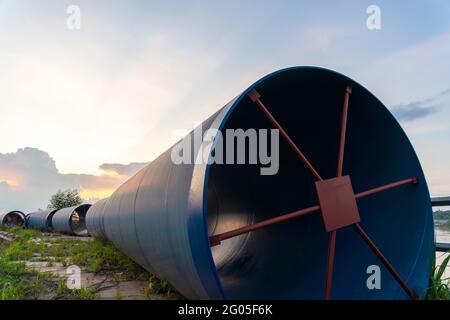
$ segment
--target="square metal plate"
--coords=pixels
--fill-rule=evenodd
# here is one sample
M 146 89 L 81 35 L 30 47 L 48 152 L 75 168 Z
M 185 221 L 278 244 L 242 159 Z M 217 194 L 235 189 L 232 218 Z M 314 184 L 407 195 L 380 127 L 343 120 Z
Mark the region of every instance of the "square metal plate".
M 328 232 L 359 222 L 360 218 L 358 209 L 350 178 L 349 176 L 339 177 L 320 181 L 316 181 L 316 188 L 323 218 L 326 230 Z

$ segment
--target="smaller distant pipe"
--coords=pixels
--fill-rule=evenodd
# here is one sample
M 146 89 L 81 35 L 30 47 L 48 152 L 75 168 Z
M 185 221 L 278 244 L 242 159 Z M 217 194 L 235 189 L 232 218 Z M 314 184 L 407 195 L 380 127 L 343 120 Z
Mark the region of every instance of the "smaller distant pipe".
M 42 210 L 30 213 L 26 216 L 26 222 L 25 224 L 27 228 L 30 228 L 39 230 L 45 232 L 51 232 L 53 228 L 52 225 L 52 218 L 55 213 L 56 213 L 57 209 L 53 209 L 55 210 L 48 210 L 42 211 Z
M 56 211 L 53 215 L 51 219 L 52 229 L 55 232 L 73 235 L 77 235 L 81 236 L 88 235 L 85 222 L 86 213 L 91 206 L 91 204 L 84 204 L 76 206 L 61 209 Z
M 85 221 L 86 221 L 86 227 L 88 234 L 94 237 L 101 239 L 106 239 L 106 236 L 104 230 L 103 218 L 104 214 L 103 212 L 105 208 L 106 200 L 109 198 L 105 198 L 98 201 L 91 206 L 88 210 Z
M 19 226 L 19 227 L 24 226 L 25 222 L 25 215 L 23 212 L 15 210 L 7 213 L 0 213 L 0 222 L 2 226 L 6 227 L 10 227 Z

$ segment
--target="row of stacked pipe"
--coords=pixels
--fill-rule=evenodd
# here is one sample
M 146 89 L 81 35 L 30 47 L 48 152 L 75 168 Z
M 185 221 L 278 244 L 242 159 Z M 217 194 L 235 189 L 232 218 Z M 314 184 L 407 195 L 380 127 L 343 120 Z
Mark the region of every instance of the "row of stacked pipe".
M 27 214 L 17 210 L 6 213 L 0 213 L 0 224 L 5 227 L 13 227 L 15 226 L 36 229 L 45 232 L 54 232 L 73 235 L 86 236 L 89 234 L 86 228 L 86 215 L 91 205 L 89 204 L 83 204 L 66 208 L 49 210 L 41 210 Z
M 104 238 L 137 263 L 157 277 L 165 279 L 187 299 L 316 299 L 406 299 L 425 292 L 429 285 L 431 266 L 435 256 L 433 215 L 426 181 L 417 156 L 406 135 L 388 109 L 369 91 L 351 79 L 334 71 L 313 67 L 293 67 L 273 72 L 257 81 L 116 189 L 109 197 L 93 204 L 29 214 L 9 213 L 0 219 L 10 225 L 22 219 L 25 226 L 42 230 Z M 383 287 L 375 291 L 368 287 L 368 266 L 382 265 L 377 257 L 383 261 Z M 237 137 L 227 132 L 245 132 L 244 144 L 258 143 L 260 161 L 252 161 L 251 150 L 234 144 Z M 326 229 L 325 221 L 332 221 L 336 228 Z M 323 183 L 328 191 L 323 193 L 316 188 Z M 259 131 L 253 139 L 247 129 Z M 276 127 L 281 134 L 279 144 L 277 139 Z M 274 172 L 272 160 L 279 162 Z M 321 211 L 323 200 L 327 208 Z M 118 130 L 127 130 L 118 124 Z

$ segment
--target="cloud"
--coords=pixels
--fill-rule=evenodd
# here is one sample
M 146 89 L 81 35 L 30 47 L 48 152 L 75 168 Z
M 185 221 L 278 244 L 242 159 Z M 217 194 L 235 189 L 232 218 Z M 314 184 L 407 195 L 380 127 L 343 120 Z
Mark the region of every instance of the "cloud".
M 353 78 L 358 79 L 377 96 L 382 98 L 383 102 L 387 105 L 401 105 L 406 98 L 410 101 L 421 101 L 428 97 L 432 97 L 437 92 L 445 93 L 448 89 L 448 83 L 450 83 L 450 73 L 442 71 L 450 69 L 450 29 L 445 32 L 425 39 L 410 46 L 402 47 L 391 53 L 380 55 L 372 60 L 366 61 L 354 75 Z
M 153 135 L 144 142 L 140 140 L 149 130 L 156 129 L 172 115 L 172 110 L 184 101 L 222 65 L 227 55 L 227 51 L 216 47 L 217 39 L 202 38 L 193 45 L 190 28 L 170 28 L 154 26 L 139 30 L 130 39 L 129 30 L 99 16 L 86 22 L 86 28 L 78 32 L 69 32 L 62 23 L 60 29 L 55 26 L 55 20 L 49 21 L 36 13 L 31 12 L 30 21 L 34 21 L 29 29 L 19 24 L 13 28 L 4 27 L 0 29 L 1 48 L 0 53 L 0 78 L 2 115 L 0 119 L 0 135 L 6 136 L 9 132 L 16 132 L 10 138 L 0 140 L 0 150 L 15 150 L 16 146 L 33 145 L 51 153 L 62 172 L 97 173 L 96 166 L 106 159 L 117 162 L 128 162 L 136 158 L 153 159 L 165 149 L 161 145 L 168 145 L 168 139 L 163 135 Z M 141 144 L 130 152 L 137 140 Z M 75 154 L 72 150 L 85 150 Z M 106 33 L 115 37 L 105 37 Z M 65 12 L 64 5 L 61 12 Z
M 419 101 L 415 101 L 405 104 L 398 105 L 394 106 L 391 110 L 398 120 L 403 121 L 411 121 L 422 118 L 440 111 L 439 110 L 442 105 L 438 103 L 439 99 L 449 94 L 450 94 L 450 89 L 448 89 L 431 98 L 426 99 Z
M 424 106 L 421 101 L 412 102 L 407 104 L 395 106 L 391 110 L 397 119 L 401 121 L 411 121 L 417 119 L 422 118 L 439 111 L 439 109 L 437 105 L 432 106 L 428 107 Z
M 104 164 L 99 167 L 105 172 L 99 175 L 85 174 L 66 174 L 60 173 L 53 158 L 46 152 L 36 148 L 27 147 L 19 149 L 13 153 L 0 153 L 0 211 L 19 210 L 27 212 L 41 208 L 45 208 L 50 196 L 59 189 L 66 189 L 73 188 L 78 189 L 85 200 L 94 200 L 108 196 L 122 183 L 129 177 L 135 173 L 145 165 L 145 163 L 131 163 L 127 165 L 121 164 Z
M 105 172 L 110 173 L 115 173 L 119 175 L 126 176 L 131 176 L 133 175 L 145 166 L 147 163 L 134 162 L 126 165 L 125 164 L 113 163 L 106 163 L 102 164 L 99 168 Z

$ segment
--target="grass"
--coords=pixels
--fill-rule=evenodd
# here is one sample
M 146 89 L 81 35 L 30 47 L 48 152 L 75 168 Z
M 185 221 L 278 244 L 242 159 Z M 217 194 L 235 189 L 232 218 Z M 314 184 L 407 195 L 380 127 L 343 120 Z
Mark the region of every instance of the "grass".
M 44 274 L 27 268 L 25 262 L 29 260 L 47 262 L 46 266 L 51 266 L 57 263 L 67 266 L 73 264 L 80 266 L 84 270 L 107 275 L 114 282 L 125 280 L 142 280 L 148 282 L 148 286 L 145 290 L 144 299 L 156 295 L 160 298 L 165 297 L 173 299 L 183 298 L 170 285 L 165 279 L 161 280 L 152 275 L 118 250 L 110 243 L 96 239 L 84 240 L 47 236 L 36 230 L 17 228 L 11 228 L 6 231 L 16 235 L 17 239 L 12 242 L 0 242 L 0 299 L 39 299 L 43 294 L 51 292 L 54 299 L 67 299 L 88 300 L 97 298 L 97 294 L 94 289 L 86 288 L 72 290 L 68 289 L 64 280 L 55 281 L 55 277 L 48 274 Z M 123 299 L 120 292 L 116 295 L 116 299 Z
M 18 237 L 12 243 L 2 242 L 0 248 L 0 300 L 37 299 L 44 293 L 46 289 L 54 289 L 56 290 L 55 298 L 62 296 L 66 299 L 88 300 L 96 298 L 95 290 L 85 288 L 70 290 L 65 286 L 65 282 L 61 280 L 55 289 L 55 284 L 50 274 L 28 269 L 24 262 L 38 256 L 38 260 L 45 261 L 50 256 L 54 254 L 57 260 L 67 260 L 71 261 L 71 255 L 77 251 L 77 259 L 83 259 L 81 251 L 87 247 L 86 245 L 79 248 L 76 243 L 65 240 L 56 241 L 50 244 L 38 240 L 42 235 L 39 231 L 19 228 L 12 228 L 7 231 L 14 234 Z M 97 258 L 100 262 L 95 263 L 103 265 L 105 259 Z M 53 259 L 48 261 L 50 264 L 54 263 Z M 88 262 L 92 262 L 89 258 L 84 260 Z M 90 249 L 85 252 L 91 253 Z
M 12 263 L 0 256 L 0 300 L 17 300 L 26 296 L 31 297 L 37 297 L 41 291 L 42 288 L 37 278 L 37 276 L 27 271 L 23 263 Z
M 427 299 L 432 300 L 450 300 L 450 286 L 448 278 L 443 278 L 443 275 L 449 263 L 450 259 L 450 252 L 447 256 L 439 266 L 437 266 L 434 260 L 432 268 L 432 273 L 430 279 L 430 286 L 427 293 Z
M 17 239 L 12 242 L 0 241 L 0 300 L 37 299 L 47 290 L 53 290 L 53 299 L 66 299 L 87 300 L 96 299 L 98 296 L 94 289 L 86 288 L 71 290 L 67 288 L 66 282 L 62 279 L 56 284 L 51 275 L 27 269 L 24 262 L 32 258 L 41 261 L 47 261 L 47 265 L 53 265 L 56 261 L 65 265 L 75 264 L 89 271 L 96 273 L 108 273 L 113 281 L 117 282 L 129 279 L 148 281 L 143 297 L 147 299 L 155 295 L 171 299 L 183 299 L 165 279 L 159 279 L 142 268 L 114 247 L 111 243 L 95 239 L 88 241 L 78 241 L 55 237 L 45 237 L 39 231 L 20 228 L 12 228 L 7 231 L 16 235 Z M 450 300 L 450 284 L 448 278 L 443 278 L 444 272 L 450 263 L 450 253 L 438 267 L 433 261 L 430 285 L 427 291 L 426 298 L 432 300 Z M 115 299 L 122 300 L 122 294 L 117 290 Z
M 53 262 L 65 262 L 66 265 L 73 264 L 84 267 L 93 272 L 98 272 L 106 270 L 125 270 L 135 275 L 146 274 L 147 272 L 125 255 L 115 248 L 115 246 L 108 242 L 96 239 L 89 241 L 77 241 L 58 238 L 48 238 L 41 242 L 34 240 L 42 237 L 42 233 L 36 230 L 17 228 L 12 228 L 7 231 L 18 236 L 17 240 L 13 242 L 3 251 L 8 260 L 13 260 L 17 261 L 28 260 L 34 255 L 38 255 L 37 260 Z M 52 261 L 47 258 L 52 256 Z
M 41 293 L 43 293 L 45 290 L 54 286 L 51 275 L 34 270 L 28 270 L 23 262 L 13 262 L 9 261 L 0 255 L 0 300 L 38 299 Z
M 77 300 L 93 300 L 97 298 L 98 296 L 97 292 L 93 289 L 91 288 L 69 289 L 67 286 L 66 281 L 62 280 L 59 280 L 54 299 Z
M 160 279 L 152 275 L 150 275 L 148 280 L 148 284 L 146 288 L 145 287 L 144 298 L 148 298 L 153 295 L 157 294 L 157 295 L 165 297 L 169 299 L 178 299 L 176 300 L 184 299 L 184 297 L 179 294 L 170 284 L 167 280 L 163 279 Z
M 37 271 L 27 269 L 24 262 L 19 262 L 30 258 L 35 251 L 40 251 L 42 247 L 32 242 L 29 242 L 30 238 L 36 235 L 36 232 L 32 230 L 26 230 L 19 228 L 12 228 L 10 231 L 18 236 L 18 239 L 11 243 L 1 242 L 0 251 L 0 300 L 16 300 L 26 298 L 33 299 L 37 299 L 45 287 L 49 284 L 49 280 L 48 276 Z
M 96 239 L 92 241 L 82 241 L 72 248 L 72 255 L 71 262 L 80 266 L 87 267 L 90 271 L 97 272 L 105 270 L 125 270 L 137 276 L 142 275 L 147 275 L 147 271 L 142 268 L 114 247 L 111 243 Z

